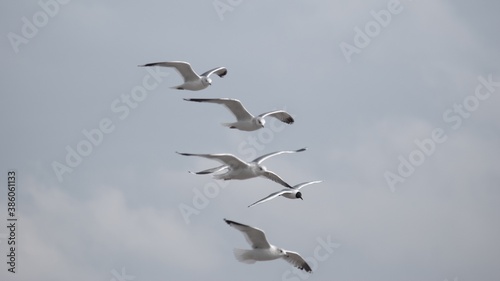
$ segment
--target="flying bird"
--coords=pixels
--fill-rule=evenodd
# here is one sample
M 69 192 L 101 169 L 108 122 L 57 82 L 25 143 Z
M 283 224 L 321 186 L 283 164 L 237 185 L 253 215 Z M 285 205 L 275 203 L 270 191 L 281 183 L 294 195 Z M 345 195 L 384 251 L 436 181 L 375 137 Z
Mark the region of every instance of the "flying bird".
M 311 182 L 307 182 L 301 183 L 296 185 L 291 188 L 285 189 L 283 189 L 280 191 L 273 193 L 266 197 L 248 206 L 249 207 L 251 207 L 265 202 L 273 199 L 279 196 L 282 196 L 286 198 L 293 199 L 299 199 L 303 200 L 302 195 L 302 194 L 299 190 L 303 187 L 312 184 L 319 183 L 322 181 L 309 181 Z
M 264 113 L 257 116 L 252 115 L 242 104 L 239 100 L 235 99 L 223 98 L 191 98 L 189 99 L 183 99 L 187 101 L 212 103 L 224 105 L 236 118 L 238 120 L 236 122 L 228 123 L 222 123 L 222 125 L 226 126 L 232 129 L 236 129 L 244 131 L 252 131 L 257 130 L 264 127 L 265 123 L 265 119 L 264 118 L 268 116 L 273 117 L 285 123 L 289 124 L 293 124 L 294 120 L 292 116 L 283 110 L 276 110 Z
M 230 220 L 224 219 L 225 222 L 232 227 L 242 232 L 249 244 L 251 245 L 252 249 L 234 249 L 234 255 L 237 260 L 244 263 L 251 264 L 255 263 L 257 261 L 267 261 L 282 258 L 294 266 L 309 273 L 313 272 L 311 268 L 303 258 L 296 252 L 289 251 L 282 249 L 270 244 L 267 240 L 264 232 L 260 229 L 236 222 Z
M 171 61 L 169 62 L 162 62 L 150 63 L 142 65 L 138 67 L 162 66 L 163 67 L 172 67 L 176 69 L 183 78 L 185 82 L 181 85 L 172 87 L 170 88 L 181 90 L 187 90 L 196 91 L 204 89 L 211 85 L 212 81 L 209 75 L 215 74 L 222 78 L 227 74 L 227 69 L 224 67 L 220 67 L 209 70 L 199 76 L 193 69 L 189 63 L 181 61 Z
M 306 147 L 301 149 L 293 150 L 279 151 L 263 155 L 250 162 L 246 162 L 231 154 L 199 154 L 183 153 L 177 152 L 178 154 L 186 156 L 197 156 L 218 161 L 224 165 L 220 166 L 195 173 L 193 174 L 210 174 L 219 172 L 223 170 L 228 170 L 225 173 L 213 175 L 215 179 L 230 180 L 243 180 L 261 176 L 276 182 L 286 187 L 293 188 L 276 174 L 260 164 L 267 159 L 276 155 L 287 153 L 295 153 L 305 151 Z

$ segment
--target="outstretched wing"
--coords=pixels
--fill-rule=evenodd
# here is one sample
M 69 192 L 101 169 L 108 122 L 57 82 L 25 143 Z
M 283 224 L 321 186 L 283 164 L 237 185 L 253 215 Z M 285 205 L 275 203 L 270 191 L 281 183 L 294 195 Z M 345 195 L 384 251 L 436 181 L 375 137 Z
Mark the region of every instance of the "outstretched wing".
M 219 67 L 207 71 L 200 75 L 203 76 L 208 77 L 213 74 L 215 74 L 222 78 L 227 74 L 227 69 L 224 67 Z
M 299 190 L 303 187 L 308 185 L 317 183 L 321 183 L 323 181 L 310 181 L 308 182 L 304 182 L 293 186 L 292 188 L 295 189 Z
M 180 61 L 172 61 L 168 62 L 162 62 L 150 63 L 143 65 L 138 65 L 141 67 L 157 66 L 168 67 L 172 67 L 176 69 L 183 78 L 185 82 L 198 80 L 200 77 L 192 68 L 190 64 L 186 62 Z
M 197 154 L 185 153 L 175 152 L 181 155 L 188 156 L 196 156 L 215 160 L 225 165 L 229 166 L 233 169 L 237 169 L 244 168 L 248 167 L 248 164 L 237 157 L 231 154 Z
M 283 190 L 276 192 L 275 192 L 260 200 L 259 200 L 252 204 L 247 207 L 251 207 L 265 202 L 273 199 L 283 194 L 287 193 L 291 193 L 294 192 L 289 189 L 283 189 Z
M 271 171 L 268 171 L 264 172 L 263 176 L 286 187 L 291 188 L 293 187 L 291 186 L 287 183 L 280 177 L 278 175 Z
M 259 164 L 265 160 L 273 156 L 285 153 L 295 153 L 304 151 L 308 148 L 300 148 L 302 149 L 294 150 L 290 150 L 273 152 L 268 154 L 263 155 L 253 160 L 252 162 Z
M 200 102 L 205 102 L 219 104 L 224 105 L 237 119 L 239 121 L 251 119 L 253 118 L 253 115 L 249 113 L 239 100 L 235 99 L 223 98 L 191 98 L 187 99 L 183 99 L 187 101 Z
M 236 222 L 230 220 L 224 219 L 225 222 L 232 227 L 242 232 L 246 239 L 253 249 L 263 249 L 271 247 L 267 240 L 265 234 L 262 230 L 243 224 Z
M 307 263 L 298 253 L 290 251 L 286 251 L 286 256 L 283 257 L 285 260 L 294 266 L 309 273 L 312 273 L 312 269 L 311 268 Z
M 264 118 L 267 116 L 270 116 L 276 118 L 285 123 L 289 124 L 293 124 L 294 122 L 294 120 L 292 116 L 285 111 L 283 110 L 275 110 L 277 111 L 273 111 L 265 113 L 259 115 L 259 117 Z

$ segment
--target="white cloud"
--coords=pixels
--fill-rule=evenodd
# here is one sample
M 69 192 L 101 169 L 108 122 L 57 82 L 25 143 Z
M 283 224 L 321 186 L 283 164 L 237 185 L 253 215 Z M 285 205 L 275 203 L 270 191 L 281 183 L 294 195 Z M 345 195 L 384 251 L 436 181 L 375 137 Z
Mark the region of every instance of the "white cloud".
M 178 215 L 177 205 L 159 211 L 152 207 L 131 208 L 121 189 L 105 186 L 101 186 L 93 192 L 90 198 L 83 200 L 72 196 L 56 186 L 47 187 L 30 179 L 26 189 L 26 194 L 34 204 L 32 211 L 21 213 L 22 221 L 20 230 L 21 240 L 26 250 L 20 255 L 24 265 L 19 269 L 25 277 L 34 274 L 54 277 L 50 280 L 88 280 L 86 272 L 90 262 L 95 267 L 87 274 L 96 275 L 106 279 L 112 269 L 126 266 L 118 262 L 128 263 L 130 274 L 130 261 L 148 260 L 153 264 L 163 264 L 172 271 L 195 270 L 208 271 L 219 262 L 213 255 L 217 253 L 212 242 L 215 238 L 214 230 L 201 226 L 187 226 Z M 45 257 L 50 263 L 38 264 L 36 260 Z M 56 275 L 49 274 L 52 271 L 58 271 Z

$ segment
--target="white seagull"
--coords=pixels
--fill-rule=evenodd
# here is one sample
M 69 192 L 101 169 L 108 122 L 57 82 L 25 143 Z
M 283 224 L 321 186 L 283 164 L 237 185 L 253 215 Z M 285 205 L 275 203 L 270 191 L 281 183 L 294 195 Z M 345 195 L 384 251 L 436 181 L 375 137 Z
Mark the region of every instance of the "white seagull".
M 247 250 L 234 248 L 234 254 L 236 259 L 241 262 L 249 264 L 253 264 L 257 261 L 263 261 L 274 260 L 280 258 L 284 259 L 291 264 L 296 267 L 307 272 L 311 273 L 312 269 L 302 257 L 296 252 L 289 251 L 282 249 L 270 244 L 267 240 L 264 232 L 260 229 L 239 223 L 230 220 L 224 219 L 225 222 L 232 227 L 242 232 L 248 242 L 253 248 Z
M 171 88 L 182 90 L 187 90 L 196 91 L 204 89 L 211 85 L 212 81 L 209 77 L 210 75 L 215 74 L 222 78 L 227 74 L 227 69 L 224 67 L 220 67 L 209 70 L 199 76 L 193 69 L 189 63 L 181 61 L 173 61 L 169 62 L 162 62 L 150 63 L 138 66 L 140 67 L 159 66 L 166 67 L 174 67 L 184 79 L 184 84 L 177 86 Z
M 260 204 L 273 199 L 279 196 L 282 196 L 286 198 L 293 199 L 299 199 L 303 200 L 302 195 L 302 194 L 299 190 L 303 187 L 312 184 L 319 183 L 322 181 L 309 181 L 311 182 L 307 182 L 301 183 L 296 185 L 291 188 L 285 189 L 283 189 L 280 191 L 273 193 L 266 197 L 248 206 L 249 207 Z
M 216 160 L 224 165 L 220 166 L 195 173 L 193 174 L 207 174 L 216 173 L 223 170 L 228 170 L 227 172 L 214 175 L 214 178 L 225 180 L 242 180 L 262 176 L 278 183 L 286 187 L 293 188 L 276 174 L 260 164 L 264 161 L 273 156 L 285 153 L 295 153 L 305 151 L 306 147 L 301 149 L 295 150 L 279 151 L 263 155 L 250 162 L 246 162 L 231 154 L 199 154 L 183 153 L 177 152 L 178 154 L 186 156 L 197 156 Z
M 232 114 L 236 117 L 237 121 L 232 123 L 222 123 L 222 125 L 226 126 L 232 129 L 237 129 L 245 131 L 252 131 L 257 130 L 264 127 L 265 122 L 264 118 L 268 116 L 274 117 L 281 121 L 285 123 L 290 124 L 294 123 L 294 120 L 290 114 L 283 110 L 276 110 L 264 113 L 257 116 L 256 117 L 249 113 L 239 100 L 235 99 L 223 98 L 192 98 L 188 99 L 183 99 L 187 101 L 200 102 L 205 102 L 219 104 L 223 105 L 230 110 Z

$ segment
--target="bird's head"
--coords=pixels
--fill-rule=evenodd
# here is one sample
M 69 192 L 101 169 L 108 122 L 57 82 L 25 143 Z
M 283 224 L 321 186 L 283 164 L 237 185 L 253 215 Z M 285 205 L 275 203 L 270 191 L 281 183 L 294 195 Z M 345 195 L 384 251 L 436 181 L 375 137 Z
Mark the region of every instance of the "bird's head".
M 264 166 L 260 166 L 259 164 L 258 169 L 259 171 L 263 172 L 267 172 L 268 171 L 266 167 Z
M 265 122 L 264 118 L 259 117 L 255 119 L 257 120 L 256 121 L 257 125 L 261 126 L 259 127 L 264 127 L 265 123 Z
M 296 194 L 296 198 L 301 198 L 299 199 L 303 200 L 302 195 L 302 193 L 301 192 L 297 192 Z
M 202 77 L 202 81 L 201 79 L 203 85 L 208 86 L 210 86 L 212 84 L 212 80 L 208 77 Z
M 282 256 L 289 257 L 286 251 L 280 248 L 278 248 L 278 251 L 281 257 Z

